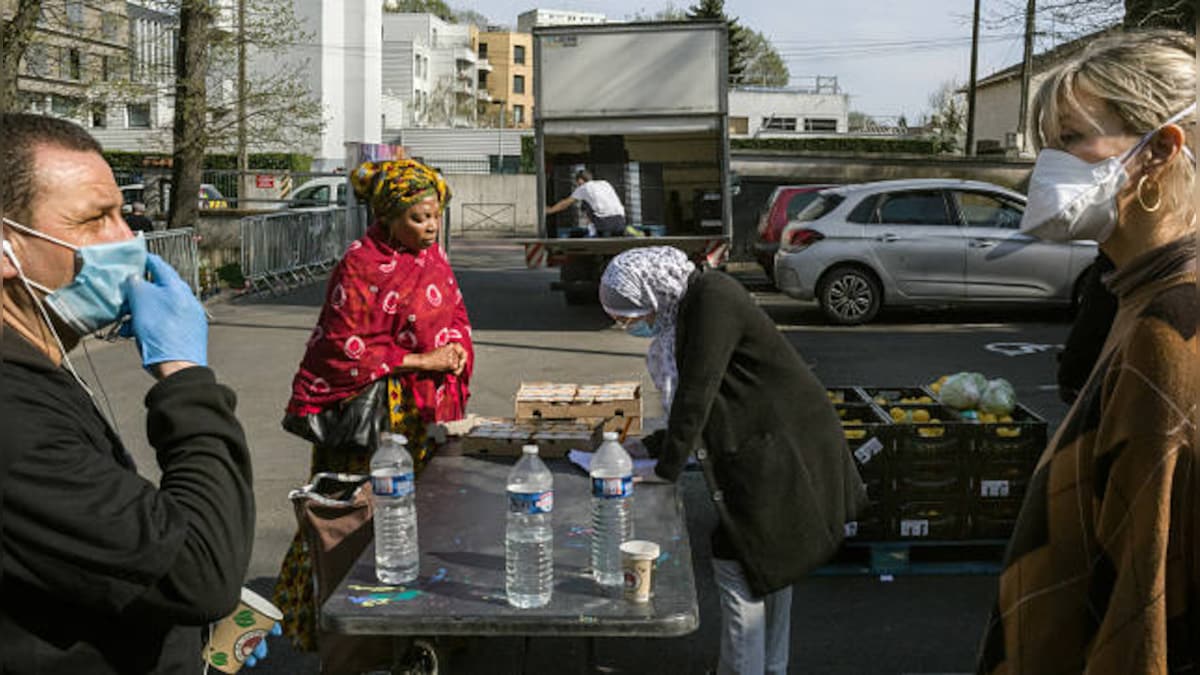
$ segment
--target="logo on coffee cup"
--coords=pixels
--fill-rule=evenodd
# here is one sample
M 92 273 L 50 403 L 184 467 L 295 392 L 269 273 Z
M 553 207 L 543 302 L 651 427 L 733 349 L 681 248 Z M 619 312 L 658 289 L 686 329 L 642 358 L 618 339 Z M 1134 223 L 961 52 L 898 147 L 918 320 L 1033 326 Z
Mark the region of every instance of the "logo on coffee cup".
M 638 586 L 638 576 L 633 570 L 626 570 L 624 573 L 624 585 L 626 589 L 632 591 Z
M 240 636 L 235 643 L 233 652 L 239 662 L 244 662 L 248 656 L 252 654 L 255 648 L 265 639 L 267 634 L 265 630 L 259 629 L 254 629 Z

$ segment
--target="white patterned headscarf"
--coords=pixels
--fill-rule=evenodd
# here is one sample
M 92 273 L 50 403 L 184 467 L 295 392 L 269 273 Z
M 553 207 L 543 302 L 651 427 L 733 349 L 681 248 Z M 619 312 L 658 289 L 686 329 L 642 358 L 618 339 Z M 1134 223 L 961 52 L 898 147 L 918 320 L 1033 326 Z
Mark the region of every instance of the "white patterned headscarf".
M 696 267 L 681 250 L 670 247 L 649 247 L 629 250 L 617 256 L 610 262 L 601 279 L 600 288 L 600 302 L 610 315 L 621 317 L 639 317 L 655 312 L 654 324 L 660 331 L 650 344 L 647 355 L 647 367 L 653 381 L 661 393 L 664 409 L 669 414 L 678 380 L 675 352 L 676 320 L 679 303 L 687 289 L 690 276 Z

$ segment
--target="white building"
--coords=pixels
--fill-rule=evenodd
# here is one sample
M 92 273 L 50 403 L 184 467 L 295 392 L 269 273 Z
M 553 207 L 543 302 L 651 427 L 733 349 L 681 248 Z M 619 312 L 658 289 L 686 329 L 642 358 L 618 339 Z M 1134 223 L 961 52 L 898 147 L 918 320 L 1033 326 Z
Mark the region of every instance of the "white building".
M 492 69 L 487 60 L 478 57 L 478 30 L 472 25 L 452 24 L 428 13 L 389 13 L 382 16 L 382 94 L 389 103 L 389 119 L 385 122 L 388 128 L 433 126 L 456 127 L 475 127 L 479 101 L 489 99 L 486 89 L 481 91 L 478 85 L 480 72 L 488 72 Z M 398 124 L 393 119 L 398 111 L 402 116 Z
M 533 9 L 518 15 L 518 23 L 517 32 L 528 33 L 536 26 L 598 24 L 606 23 L 607 19 L 605 14 L 545 9 Z
M 1020 103 L 1020 96 L 1022 76 L 1022 63 L 1017 63 L 979 80 L 976 89 L 976 112 L 974 130 L 977 154 L 1013 154 L 1033 156 L 1033 146 L 1029 136 L 1020 139 L 1017 130 L 1022 114 Z M 1032 67 L 1028 100 L 1030 108 L 1037 91 L 1053 68 L 1079 52 L 1092 41 L 1106 33 L 1102 32 L 1088 35 L 1057 46 L 1050 50 L 1034 56 Z
M 838 89 L 835 78 L 819 78 L 823 85 L 812 88 L 735 87 L 728 94 L 730 136 L 736 138 L 774 138 L 810 135 L 827 135 L 848 133 L 849 96 Z
M 345 142 L 381 143 L 382 139 L 383 107 L 380 87 L 382 51 L 382 4 L 375 2 L 348 2 L 344 0 L 294 0 L 295 13 L 303 31 L 312 36 L 309 41 L 293 48 L 291 58 L 307 61 L 308 89 L 324 110 L 325 127 L 319 138 L 314 139 L 312 148 L 296 148 L 314 155 L 314 170 L 323 171 L 345 166 L 346 157 Z

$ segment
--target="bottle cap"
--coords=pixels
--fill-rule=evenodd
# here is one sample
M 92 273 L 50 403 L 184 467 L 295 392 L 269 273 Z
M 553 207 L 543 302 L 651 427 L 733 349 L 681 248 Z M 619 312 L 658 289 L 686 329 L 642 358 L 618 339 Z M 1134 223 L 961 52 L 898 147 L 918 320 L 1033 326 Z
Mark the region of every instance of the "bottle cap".
M 538 446 L 533 444 L 523 445 L 522 450 L 523 454 L 532 455 L 537 455 L 539 451 Z
M 619 437 L 618 433 L 614 431 L 607 431 L 602 433 L 602 437 L 604 441 L 617 441 Z

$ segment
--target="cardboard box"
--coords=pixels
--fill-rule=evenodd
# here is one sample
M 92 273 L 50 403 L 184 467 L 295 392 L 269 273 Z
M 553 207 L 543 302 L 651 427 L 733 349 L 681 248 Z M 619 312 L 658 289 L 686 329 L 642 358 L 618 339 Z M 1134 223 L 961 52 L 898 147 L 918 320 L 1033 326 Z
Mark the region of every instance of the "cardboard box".
M 548 383 L 544 382 L 522 383 L 516 396 L 515 413 L 516 420 L 575 420 L 602 423 L 604 431 L 622 431 L 627 429 L 629 434 L 640 434 L 642 427 L 642 398 L 640 381 L 623 381 L 603 384 Z
M 539 456 L 543 458 L 563 458 L 570 449 L 589 451 L 599 445 L 601 433 L 600 425 L 576 421 L 528 420 L 521 421 L 497 418 L 480 418 L 474 427 L 461 438 L 461 450 L 463 454 L 470 455 L 512 457 L 520 457 L 522 446 L 531 443 L 539 445 Z

